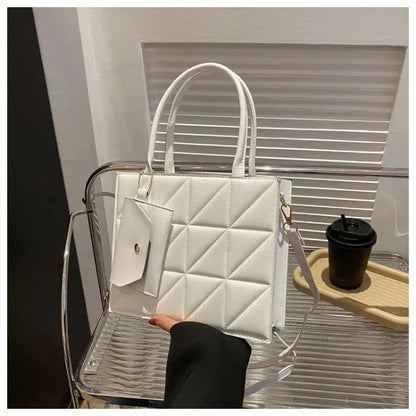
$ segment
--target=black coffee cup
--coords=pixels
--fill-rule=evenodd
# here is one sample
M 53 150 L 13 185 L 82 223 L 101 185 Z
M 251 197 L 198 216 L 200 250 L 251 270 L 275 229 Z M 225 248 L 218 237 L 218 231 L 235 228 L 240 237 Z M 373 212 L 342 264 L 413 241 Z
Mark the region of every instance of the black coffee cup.
M 372 247 L 376 243 L 377 237 L 375 230 L 366 222 L 362 220 L 353 218 L 346 218 L 343 213 L 340 218 L 327 227 L 326 236 L 328 240 L 329 260 L 329 275 L 331 283 L 340 288 L 349 290 L 358 288 L 362 283 Z

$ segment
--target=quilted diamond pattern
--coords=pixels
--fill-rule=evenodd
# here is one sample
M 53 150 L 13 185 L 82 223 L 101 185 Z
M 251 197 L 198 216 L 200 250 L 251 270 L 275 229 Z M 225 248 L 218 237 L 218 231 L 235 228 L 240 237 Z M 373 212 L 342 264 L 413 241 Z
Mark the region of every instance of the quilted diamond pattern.
M 236 178 L 215 176 L 155 175 L 150 198 L 151 202 L 173 209 L 173 228 L 161 284 L 157 312 L 172 315 L 180 319 L 200 321 L 214 326 L 229 334 L 264 341 L 271 341 L 273 284 L 275 272 L 276 230 L 277 232 L 279 183 L 275 177 Z
M 172 230 L 156 308 L 158 313 L 164 313 L 182 319 L 200 321 L 218 328 L 229 334 L 270 343 L 272 335 L 272 308 L 275 278 L 278 271 L 276 267 L 276 250 L 278 246 L 278 206 L 280 183 L 278 178 L 265 176 L 241 178 L 207 175 L 173 175 L 155 174 L 149 201 L 174 210 Z M 137 175 L 130 173 L 117 176 L 115 215 L 119 218 L 125 196 L 135 196 L 137 189 Z M 114 299 L 123 295 L 119 288 L 111 287 L 110 308 L 123 311 Z M 137 314 L 141 314 L 141 305 L 150 301 L 137 291 L 134 296 L 138 303 Z M 115 221 L 113 240 L 114 245 L 119 221 Z M 147 187 L 149 176 L 143 176 L 143 186 Z M 136 313 L 129 309 L 128 313 Z

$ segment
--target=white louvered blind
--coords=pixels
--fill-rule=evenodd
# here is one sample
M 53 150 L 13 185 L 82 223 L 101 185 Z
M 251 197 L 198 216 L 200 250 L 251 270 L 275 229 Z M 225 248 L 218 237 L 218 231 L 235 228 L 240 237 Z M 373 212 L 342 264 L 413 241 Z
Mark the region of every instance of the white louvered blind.
M 370 168 L 381 166 L 393 106 L 404 59 L 405 49 L 401 47 L 382 46 L 243 44 L 160 43 L 142 43 L 151 118 L 162 95 L 175 77 L 190 66 L 209 61 L 222 63 L 241 75 L 252 92 L 257 109 L 258 123 L 257 165 L 288 167 Z M 238 129 L 238 102 L 232 83 L 221 74 L 215 72 L 203 77 L 190 89 L 181 106 L 175 132 L 175 161 L 215 163 L 231 163 L 234 154 Z M 293 205 L 297 222 L 309 247 L 322 247 L 327 243 L 324 234 L 325 227 L 342 213 L 371 221 L 378 179 L 321 175 L 290 175 L 294 182 Z M 161 161 L 164 157 L 163 136 L 169 110 L 167 108 L 157 135 L 156 160 Z

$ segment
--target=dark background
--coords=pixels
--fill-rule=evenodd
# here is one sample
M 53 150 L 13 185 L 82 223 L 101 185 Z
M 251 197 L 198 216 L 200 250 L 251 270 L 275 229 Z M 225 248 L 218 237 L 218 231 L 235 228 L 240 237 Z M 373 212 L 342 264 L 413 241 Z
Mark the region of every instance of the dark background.
M 32 8 L 8 8 L 8 15 L 8 408 L 46 408 L 67 407 L 69 403 L 69 393 L 63 357 L 60 323 L 60 298 L 62 261 L 68 218 L 68 208 L 50 108 L 33 15 Z M 72 250 L 68 303 L 71 344 L 74 366 L 78 361 L 89 339 L 89 330 L 76 253 Z M 83 193 L 80 189 L 80 202 Z

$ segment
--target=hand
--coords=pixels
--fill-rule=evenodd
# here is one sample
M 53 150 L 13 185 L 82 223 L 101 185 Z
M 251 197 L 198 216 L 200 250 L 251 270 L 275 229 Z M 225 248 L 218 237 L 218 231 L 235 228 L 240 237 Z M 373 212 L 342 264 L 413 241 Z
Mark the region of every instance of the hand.
M 158 326 L 168 332 L 170 332 L 171 327 L 175 324 L 179 322 L 179 320 L 177 320 L 166 315 L 159 314 L 152 316 L 149 320 L 150 325 L 154 325 Z

